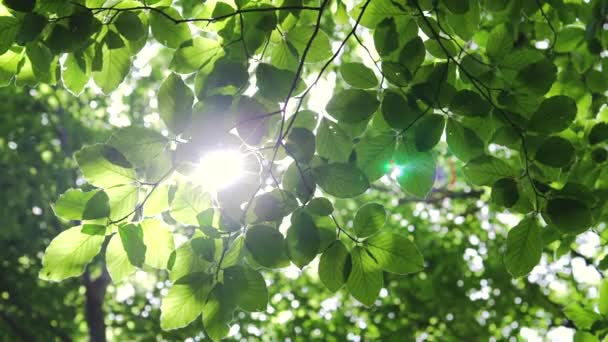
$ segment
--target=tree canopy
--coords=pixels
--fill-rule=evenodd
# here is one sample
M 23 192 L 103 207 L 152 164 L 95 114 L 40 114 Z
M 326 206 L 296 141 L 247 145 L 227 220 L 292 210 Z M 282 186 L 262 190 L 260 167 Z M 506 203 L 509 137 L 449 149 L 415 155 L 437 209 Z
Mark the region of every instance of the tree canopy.
M 6 108 L 1 128 L 3 181 L 8 189 L 3 210 L 7 228 L 2 230 L 4 257 L 0 314 L 11 336 L 32 339 L 24 320 L 49 321 L 48 335 L 67 340 L 83 335 L 83 323 L 91 340 L 120 339 L 250 338 L 285 339 L 386 339 L 453 340 L 530 338 L 569 329 L 576 341 L 599 341 L 608 335 L 608 306 L 606 206 L 608 195 L 608 124 L 607 89 L 608 2 L 603 0 L 360 0 L 126 0 L 3 0 L 0 10 L 0 83 Z M 85 307 L 78 321 L 68 324 L 78 307 Z M 26 312 L 39 295 L 35 316 Z M 80 277 L 86 299 L 77 287 L 74 277 Z M 116 300 L 126 292 L 132 292 L 127 300 Z M 29 290 L 15 290 L 26 281 Z

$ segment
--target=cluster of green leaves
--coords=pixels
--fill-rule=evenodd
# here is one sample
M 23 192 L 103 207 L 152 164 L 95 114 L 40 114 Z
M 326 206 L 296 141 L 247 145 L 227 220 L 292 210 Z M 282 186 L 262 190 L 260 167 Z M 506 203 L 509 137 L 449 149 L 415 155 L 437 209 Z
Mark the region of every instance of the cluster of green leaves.
M 334 215 L 333 199 L 360 197 L 389 172 L 404 193 L 422 200 L 432 191 L 436 178 L 438 147 L 446 142 L 449 154 L 464 164 L 463 172 L 470 185 L 490 187 L 494 204 L 526 217 L 509 232 L 503 261 L 513 277 L 526 276 L 539 261 L 545 247 L 557 240 L 564 244 L 604 220 L 606 143 L 608 135 L 604 105 L 608 79 L 600 54 L 606 44 L 604 1 L 411 1 L 369 0 L 354 4 L 337 1 L 283 1 L 280 5 L 242 0 L 173 3 L 169 0 L 140 2 L 88 0 L 63 4 L 46 0 L 4 1 L 0 26 L 0 82 L 61 84 L 78 95 L 91 80 L 106 94 L 116 89 L 131 71 L 131 59 L 152 39 L 171 51 L 170 72 L 157 90 L 158 110 L 169 136 L 148 128 L 134 126 L 118 130 L 106 143 L 85 147 L 76 154 L 78 165 L 90 188 L 68 190 L 53 206 L 58 217 L 79 224 L 61 233 L 48 247 L 40 277 L 54 281 L 77 275 L 103 249 L 112 278 L 120 280 L 138 268 L 167 269 L 174 284 L 163 302 L 161 324 L 165 330 L 185 326 L 202 313 L 205 330 L 214 340 L 226 336 L 234 309 L 265 310 L 267 291 L 259 268 L 305 267 L 320 254 L 319 277 L 332 292 L 344 285 L 361 303 L 372 305 L 382 285 L 383 271 L 400 274 L 422 270 L 423 259 L 409 237 L 385 230 L 383 206 L 371 203 L 360 207 L 351 227 L 342 227 Z M 192 183 L 192 169 L 206 150 L 233 149 L 246 154 L 245 175 L 233 186 L 213 194 Z M 307 109 L 316 99 L 307 97 L 320 79 L 331 72 L 336 74 L 335 89 L 321 114 Z M 175 250 L 172 233 L 188 231 L 189 241 Z M 292 163 L 285 169 L 280 166 L 285 159 Z

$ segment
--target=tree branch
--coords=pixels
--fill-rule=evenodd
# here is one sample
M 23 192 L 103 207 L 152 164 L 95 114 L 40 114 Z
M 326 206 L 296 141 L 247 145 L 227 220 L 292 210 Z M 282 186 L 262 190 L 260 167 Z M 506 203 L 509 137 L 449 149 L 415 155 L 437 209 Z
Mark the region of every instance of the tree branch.
M 529 156 L 526 138 L 520 127 L 499 107 L 494 102 L 491 95 L 486 94 L 481 87 L 488 88 L 474 76 L 455 59 L 449 52 L 441 40 L 439 35 L 424 13 L 417 0 L 412 0 L 417 9 L 421 17 L 425 22 L 431 31 L 438 44 L 446 56 L 447 59 L 453 61 L 459 68 L 471 81 L 471 83 L 479 93 L 503 118 L 508 123 L 516 130 L 521 141 L 524 160 L 524 174 L 528 179 L 535 195 L 535 210 L 538 214 L 540 210 L 539 197 L 539 193 L 530 174 L 529 160 Z

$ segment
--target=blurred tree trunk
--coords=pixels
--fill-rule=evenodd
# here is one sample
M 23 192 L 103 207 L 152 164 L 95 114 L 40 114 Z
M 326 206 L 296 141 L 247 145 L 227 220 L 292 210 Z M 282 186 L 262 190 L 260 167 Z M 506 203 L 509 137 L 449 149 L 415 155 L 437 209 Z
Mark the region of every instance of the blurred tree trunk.
M 93 280 L 88 270 L 83 274 L 83 281 L 86 291 L 86 300 L 85 309 L 86 319 L 89 331 L 90 342 L 106 342 L 106 335 L 105 314 L 103 308 L 103 304 L 107 288 L 110 281 L 109 275 L 103 266 L 103 273 L 97 278 Z

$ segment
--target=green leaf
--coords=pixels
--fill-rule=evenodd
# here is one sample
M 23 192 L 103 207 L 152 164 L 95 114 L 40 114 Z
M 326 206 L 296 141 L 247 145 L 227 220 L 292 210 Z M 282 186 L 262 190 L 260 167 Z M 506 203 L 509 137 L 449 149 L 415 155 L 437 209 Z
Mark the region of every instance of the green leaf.
M 20 45 L 25 45 L 25 44 L 34 40 L 39 36 L 47 24 L 47 18 L 39 14 L 35 13 L 28 13 L 23 16 L 21 24 L 15 38 L 15 42 Z
M 233 292 L 235 295 L 236 304 L 242 309 L 249 312 L 258 311 L 266 311 L 268 303 L 268 292 L 265 281 L 260 273 L 247 266 L 233 266 L 224 270 L 224 283 L 226 286 L 234 288 Z
M 227 268 L 236 265 L 240 260 L 243 255 L 243 248 L 245 243 L 245 239 L 242 235 L 237 237 L 229 247 L 225 255 L 222 263 L 222 267 Z
M 98 52 L 96 58 L 101 58 L 101 65 L 99 69 L 93 69 L 92 75 L 96 85 L 100 87 L 106 95 L 117 89 L 129 72 L 131 64 L 129 48 L 124 43 L 120 37 L 115 33 L 110 30 Z
M 22 53 L 15 53 L 11 51 L 6 51 L 4 54 L 0 55 L 0 86 L 6 86 L 10 84 L 14 78 L 15 75 L 18 71 L 20 63 L 22 59 Z
M 468 181 L 475 185 L 482 185 L 491 186 L 493 183 L 502 178 L 513 178 L 517 177 L 517 174 L 511 166 L 502 160 L 492 156 L 484 155 L 471 160 L 464 166 L 463 171 Z
M 401 10 L 398 6 L 398 4 L 390 0 L 378 0 L 370 2 L 366 8 L 364 13 L 361 17 L 360 24 L 365 27 L 373 29 L 385 18 L 393 16 Z M 365 3 L 360 3 L 353 7 L 349 14 L 354 19 L 359 17 Z
M 479 116 L 484 117 L 488 115 L 491 109 L 490 104 L 480 95 L 478 93 L 471 90 L 464 89 L 457 92 L 454 96 L 450 105 L 451 110 L 457 114 L 465 116 Z
M 546 219 L 562 231 L 572 234 L 577 234 L 585 231 L 591 226 L 592 220 L 591 209 L 583 202 L 573 198 L 558 197 L 550 199 L 547 203 L 545 212 L 543 216 Z
M 537 95 L 542 95 L 548 92 L 557 76 L 557 68 L 549 59 L 542 59 L 540 61 L 527 65 L 518 72 L 516 80 L 518 85 Z
M 366 237 L 375 234 L 384 226 L 386 219 L 386 212 L 383 205 L 376 203 L 368 203 L 359 208 L 354 219 L 353 228 L 358 237 Z
M 412 75 L 416 72 L 425 59 L 426 51 L 424 43 L 420 37 L 416 36 L 408 42 L 405 45 L 401 51 L 399 57 L 399 63 L 407 68 L 407 69 Z
M 366 249 L 357 245 L 351 252 L 352 267 L 346 283 L 348 290 L 353 297 L 365 305 L 370 306 L 373 304 L 379 293 L 383 285 L 383 274 L 377 263 Z
M 608 89 L 608 78 L 601 72 L 597 70 L 588 70 L 586 74 L 584 75 L 586 84 L 589 90 L 594 93 L 604 93 L 605 90 Z
M 287 253 L 290 259 L 295 265 L 301 269 L 312 261 L 315 257 L 318 251 L 320 243 L 320 237 L 319 232 L 309 214 L 300 211 L 293 214 L 291 219 L 292 225 L 287 231 L 286 240 L 285 238 Z
M 583 307 L 577 303 L 570 303 L 565 307 L 564 312 L 567 318 L 573 322 L 578 329 L 589 329 L 597 320 L 601 319 L 601 316 L 592 310 Z
M 608 316 L 608 279 L 603 279 L 599 287 L 599 291 L 598 308 L 600 313 L 605 316 Z
M 290 156 L 300 163 L 308 164 L 312 159 L 315 152 L 315 135 L 309 130 L 304 128 L 294 127 L 290 131 L 285 144 L 285 148 Z
M 186 326 L 197 318 L 203 310 L 205 304 L 208 296 L 212 289 L 213 284 L 213 280 L 211 276 L 200 273 L 194 273 L 178 279 L 169 290 L 167 294 L 163 299 L 161 305 L 161 328 L 164 330 L 171 330 L 181 328 Z
M 165 211 L 169 209 L 169 197 L 170 185 L 159 185 L 149 197 L 145 204 L 143 208 L 143 215 L 146 217 L 154 216 L 160 214 Z
M 269 226 L 262 225 L 258 225 L 247 229 L 245 244 L 246 248 L 252 255 L 256 262 L 265 267 L 272 268 L 281 268 L 289 265 L 289 260 L 287 256 L 285 241 L 282 234 L 276 229 Z
M 130 164 L 120 152 L 114 148 L 108 145 L 96 144 L 98 145 L 86 146 L 79 151 L 75 153 L 75 158 L 84 177 L 93 185 L 104 188 L 108 188 L 117 185 L 133 183 L 136 180 L 135 173 Z
M 42 262 L 42 268 L 39 273 L 39 277 L 44 280 L 53 281 L 60 281 L 67 278 L 78 276 L 83 273 L 85 267 L 99 252 L 105 237 L 106 227 L 98 225 L 85 225 L 81 226 L 76 226 L 62 232 L 52 240 L 45 252 Z
M 7 16 L 0 16 L 0 55 L 8 51 L 13 44 L 16 38 L 19 26 L 18 20 L 16 18 Z
M 366 176 L 355 165 L 342 163 L 334 163 L 330 164 L 325 164 L 313 169 L 313 172 L 316 183 L 327 193 L 339 198 L 348 198 L 355 197 L 365 192 L 370 186 Z
M 173 236 L 168 226 L 159 220 L 153 219 L 149 219 L 139 223 L 143 233 L 143 243 L 146 247 L 145 258 L 145 264 L 156 269 L 167 269 L 168 262 L 171 254 L 175 248 Z
M 3 0 L 3 3 L 6 7 L 16 11 L 23 12 L 31 12 L 34 8 L 36 4 L 36 0 Z
M 119 33 L 123 36 L 130 41 L 135 41 L 143 37 L 144 37 L 146 28 L 143 24 L 137 13 L 129 11 L 124 11 L 119 14 L 113 22 Z
M 107 269 L 113 282 L 116 283 L 120 282 L 136 271 L 136 267 L 132 265 L 124 248 L 119 234 L 114 234 L 111 238 L 107 246 L 105 254 L 105 261 Z
M 312 171 L 308 168 L 304 169 L 301 173 L 297 166 L 294 161 L 294 163 L 290 164 L 283 176 L 282 182 L 284 189 L 296 194 L 296 195 L 302 202 L 306 202 L 314 193 L 316 186 L 313 176 Z
M 159 43 L 171 48 L 177 48 L 184 42 L 192 38 L 188 23 L 184 22 L 176 24 L 176 23 L 168 18 L 169 17 L 175 20 L 182 20 L 183 18 L 176 9 L 172 7 L 159 9 L 165 14 L 162 14 L 156 11 L 150 11 L 150 23 L 152 34 Z
M 599 147 L 601 148 L 596 148 L 592 150 L 591 155 L 592 160 L 596 163 L 604 163 L 608 158 L 608 152 L 606 149 Z
M 318 30 L 314 39 L 310 45 L 306 58 L 306 63 L 315 63 L 324 61 L 330 58 L 333 54 L 329 38 L 323 30 Z M 308 45 L 314 31 L 314 26 L 297 26 L 288 32 L 286 37 L 288 42 L 293 45 L 301 57 L 302 57 L 307 45 Z
M 510 178 L 502 178 L 495 182 L 492 186 L 492 191 L 491 193 L 493 202 L 502 207 L 509 208 L 513 206 L 519 199 L 519 194 L 518 190 L 517 183 L 514 179 Z
M 418 152 L 413 147 L 402 144 L 397 147 L 395 155 L 395 168 L 398 168 L 399 172 L 397 180 L 403 190 L 412 195 L 419 198 L 425 198 L 432 188 L 435 182 L 435 177 L 436 167 L 435 160 L 430 152 Z
M 139 188 L 137 185 L 127 185 L 115 186 L 104 190 L 109 198 L 110 210 L 110 214 L 109 216 L 110 220 L 120 220 L 125 221 L 134 216 L 135 212 L 134 210 L 138 201 L 139 193 Z
M 259 196 L 254 199 L 254 203 L 252 205 L 255 214 L 260 221 L 273 221 L 281 219 L 285 216 L 284 213 L 283 208 L 280 202 L 280 198 L 277 198 L 271 194 L 267 193 Z
M 55 74 L 54 74 L 57 62 L 49 49 L 41 42 L 32 42 L 26 45 L 26 55 L 30 61 L 33 73 L 37 81 L 51 84 L 55 83 Z
M 457 47 L 454 43 L 449 40 L 443 40 L 441 45 L 434 39 L 429 39 L 424 42 L 426 51 L 428 51 L 430 55 L 438 59 L 443 59 L 454 58 L 458 53 Z
M 139 267 L 142 267 L 145 260 L 146 250 L 146 246 L 143 240 L 143 230 L 139 224 L 129 224 L 122 226 L 118 229 L 121 240 L 127 254 L 128 258 L 132 265 Z
M 266 4 L 253 5 L 246 7 L 253 10 L 253 11 L 245 15 L 245 27 L 251 27 L 264 32 L 268 32 L 273 30 L 277 27 L 278 21 L 276 11 L 267 11 L 269 10 L 262 11 L 260 10 L 270 8 L 270 6 Z
M 580 43 L 584 40 L 585 35 L 585 31 L 583 28 L 575 26 L 566 26 L 559 31 L 554 47 L 555 51 L 560 53 L 569 52 L 575 50 Z
M 382 72 L 388 82 L 399 87 L 404 87 L 408 85 L 412 78 L 412 72 L 408 70 L 404 64 L 388 61 L 383 61 L 381 66 Z M 425 48 L 423 45 L 424 52 L 427 53 Z
M 256 69 L 257 84 L 260 95 L 270 100 L 283 102 L 289 94 L 293 86 L 294 90 L 291 94 L 293 97 L 305 89 L 305 84 L 299 76 L 294 87 L 294 80 L 297 78 L 295 72 L 288 70 L 279 69 L 272 65 L 264 63 L 260 63 Z
M 177 73 L 185 74 L 192 73 L 208 65 L 213 63 L 218 59 L 224 55 L 224 50 L 218 41 L 203 37 L 194 37 L 194 39 L 183 42 L 175 52 L 172 60 L 170 64 L 170 68 Z
M 69 39 L 65 39 L 65 37 L 69 37 L 71 34 L 67 27 L 59 24 L 55 24 L 50 26 L 51 30 L 47 36 L 45 42 L 48 47 L 54 52 L 52 53 L 57 53 L 78 50 L 74 48 L 74 42 Z M 96 44 L 95 46 L 99 47 L 101 46 Z M 98 57 L 99 59 L 102 57 Z
M 212 207 L 212 201 L 210 196 L 202 187 L 184 183 L 178 187 L 171 204 L 171 216 L 177 221 L 185 225 L 198 225 L 197 215 L 207 209 Z
M 259 144 L 264 136 L 268 133 L 269 125 L 269 117 L 262 117 L 269 112 L 257 99 L 245 96 L 243 96 L 238 98 L 234 112 L 238 122 L 236 126 L 237 131 L 244 141 L 251 145 L 255 145 Z
M 371 117 L 378 107 L 379 103 L 374 93 L 368 91 L 357 89 L 347 89 L 334 94 L 333 96 L 326 106 L 326 110 L 328 113 L 339 121 L 347 123 L 356 123 L 367 120 Z
M 454 5 L 450 9 L 453 14 L 447 14 L 446 18 L 449 25 L 462 39 L 467 40 L 471 39 L 473 35 L 477 34 L 480 20 L 480 4 L 476 1 L 469 1 L 449 0 L 449 2 L 454 4 L 458 3 L 460 7 L 459 10 L 454 10 Z M 462 12 L 465 5 L 469 8 L 466 12 Z M 443 40 L 451 44 L 448 45 L 453 45 L 451 41 L 447 40 Z
M 321 281 L 330 291 L 335 292 L 341 288 L 346 281 L 348 279 L 351 267 L 351 259 L 348 251 L 344 244 L 339 240 L 334 240 L 321 256 L 318 266 L 318 273 Z
M 110 212 L 109 198 L 105 192 L 101 190 L 97 190 L 85 192 L 79 189 L 69 189 L 63 194 L 62 194 L 52 207 L 56 216 L 66 220 L 90 220 L 107 217 L 109 216 Z
M 279 189 L 274 189 L 274 190 L 256 197 L 251 205 L 257 217 L 261 221 L 273 221 L 280 220 L 291 213 L 298 205 L 297 201 L 294 195 L 290 192 Z
M 579 330 L 574 333 L 573 340 L 573 342 L 600 342 L 599 338 L 589 332 L 581 330 Z
M 230 95 L 238 93 L 248 84 L 249 79 L 249 75 L 246 64 L 225 59 L 218 59 L 213 65 L 211 72 L 207 76 L 206 71 L 210 63 L 205 64 L 202 69 L 198 72 L 195 82 L 195 93 L 200 100 L 207 94 L 213 95 L 218 94 L 225 94 Z M 221 55 L 223 55 L 223 51 L 217 51 L 215 55 L 211 57 L 210 62 L 214 61 Z
M 323 119 L 317 130 L 316 139 L 316 148 L 319 156 L 325 158 L 331 162 L 347 162 L 351 154 L 353 145 L 352 140 L 344 130 L 337 124 L 325 119 Z
M 457 14 L 463 14 L 469 11 L 469 1 L 467 0 L 441 0 L 444 4 L 452 13 Z
M 378 84 L 378 80 L 376 76 L 373 71 L 362 63 L 354 63 L 343 63 L 340 67 L 340 73 L 345 82 L 356 88 L 367 89 L 376 87 Z
M 416 123 L 414 127 L 414 139 L 415 145 L 418 151 L 427 151 L 433 148 L 440 140 L 444 130 L 445 124 L 445 120 L 443 116 L 436 114 L 427 114 L 418 121 Z
M 424 263 L 423 258 L 413 242 L 407 238 L 397 234 L 386 231 L 381 231 L 364 241 L 365 247 L 373 257 L 379 267 L 386 271 L 398 274 L 406 274 L 421 271 L 424 267 Z
M 71 11 L 64 11 L 64 20 L 51 25 L 50 33 L 46 37 L 45 43 L 54 54 L 58 54 L 61 52 L 72 52 L 81 50 L 91 45 L 93 39 L 101 38 L 112 48 L 116 48 L 124 46 L 116 32 L 104 30 L 103 34 L 95 37 L 90 37 L 96 32 L 101 32 L 102 24 L 94 15 L 92 11 L 85 7 L 71 6 Z
M 608 124 L 604 122 L 599 122 L 593 126 L 589 134 L 588 139 L 590 144 L 597 144 L 606 140 L 608 140 Z
M 192 273 L 197 273 L 208 269 L 212 265 L 199 255 L 195 253 L 192 247 L 191 240 L 183 244 L 172 253 L 167 264 L 167 268 L 171 270 L 169 279 L 173 282 Z
M 378 24 L 375 29 L 373 34 L 374 44 L 376 50 L 380 56 L 386 56 L 397 49 L 399 45 L 399 35 L 393 18 L 387 18 Z
M 317 126 L 318 119 L 319 115 L 315 112 L 310 110 L 302 110 L 287 119 L 286 123 L 290 125 L 293 121 L 292 127 L 298 127 L 307 129 L 313 131 Z
M 230 288 L 221 284 L 216 284 L 213 290 L 210 294 L 203 308 L 202 315 L 205 332 L 213 341 L 218 341 L 226 337 L 230 329 L 228 324 L 232 319 L 233 312 L 236 307 L 236 303 L 235 298 Z
M 357 159 L 357 165 L 366 175 L 370 181 L 374 181 L 380 178 L 387 173 L 388 169 L 392 160 L 396 145 L 397 140 L 395 135 L 391 133 L 381 133 L 379 134 L 366 135 L 360 139 L 355 148 Z
M 507 269 L 513 277 L 520 277 L 529 273 L 539 262 L 541 258 L 543 245 L 541 228 L 535 217 L 528 217 L 520 221 L 516 226 L 509 230 L 506 243 L 506 250 L 504 260 Z
M 216 248 L 216 241 L 220 241 L 212 238 L 202 237 L 196 237 L 191 240 L 191 245 L 193 250 L 195 254 L 201 257 L 205 260 L 209 262 L 213 262 L 215 260 L 215 256 L 217 252 L 217 250 L 221 250 L 221 248 Z
M 130 163 L 137 167 L 143 167 L 147 165 L 153 160 L 159 157 L 168 147 L 169 140 L 157 131 L 147 128 L 136 126 L 131 126 L 118 129 L 109 139 L 108 144 L 114 147 L 122 153 Z
M 461 160 L 466 162 L 472 159 L 483 155 L 485 149 L 483 141 L 479 137 L 472 129 L 464 126 L 456 120 L 449 118 L 447 122 L 446 131 L 446 140 L 449 150 Z
M 183 81 L 179 75 L 172 73 L 163 82 L 160 87 L 158 95 L 158 105 L 160 116 L 170 130 L 177 134 L 185 130 L 189 125 L 191 121 L 192 109 L 194 98 L 192 91 Z
M 389 90 L 384 92 L 381 109 L 384 118 L 388 124 L 390 126 L 395 129 L 408 129 L 417 119 L 424 114 L 418 110 L 416 104 L 407 100 L 401 95 L 393 91 Z
M 562 95 L 558 95 L 547 98 L 543 101 L 538 109 L 531 117 L 528 123 L 529 130 L 543 134 L 547 134 L 556 133 L 564 130 L 571 125 L 576 116 L 577 110 L 576 102 L 570 97 Z
M 332 213 L 334 209 L 332 204 L 327 198 L 321 197 L 310 200 L 306 206 L 307 211 L 312 215 L 321 216 L 326 216 Z
M 65 87 L 74 95 L 80 95 L 89 80 L 91 71 L 91 58 L 87 54 L 80 52 L 76 52 L 68 54 L 63 64 L 62 80 Z
M 489 56 L 494 60 L 498 61 L 505 57 L 513 47 L 513 36 L 505 24 L 501 24 L 493 27 L 489 34 L 486 47 L 486 51 Z
M 556 136 L 552 136 L 544 140 L 537 149 L 535 155 L 535 159 L 539 162 L 545 165 L 558 168 L 565 167 L 571 164 L 575 157 L 575 151 L 573 145 L 566 139 Z

